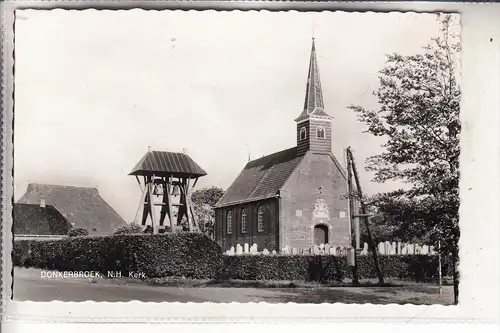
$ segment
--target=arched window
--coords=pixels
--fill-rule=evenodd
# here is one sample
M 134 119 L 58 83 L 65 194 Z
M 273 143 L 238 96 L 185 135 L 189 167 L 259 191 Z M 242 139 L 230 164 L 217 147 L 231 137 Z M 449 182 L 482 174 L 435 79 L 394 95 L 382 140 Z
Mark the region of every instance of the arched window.
M 263 232 L 264 230 L 264 209 L 261 205 L 258 209 L 257 214 L 257 224 L 258 232 Z
M 241 215 L 241 231 L 242 233 L 246 233 L 247 231 L 247 210 L 245 209 L 243 209 Z
M 300 130 L 300 140 L 302 140 L 306 139 L 307 134 L 307 130 L 306 127 L 302 127 Z
M 229 211 L 227 214 L 227 234 L 232 234 L 232 211 Z
M 317 138 L 324 139 L 325 139 L 325 128 L 321 126 L 318 126 L 316 130 Z

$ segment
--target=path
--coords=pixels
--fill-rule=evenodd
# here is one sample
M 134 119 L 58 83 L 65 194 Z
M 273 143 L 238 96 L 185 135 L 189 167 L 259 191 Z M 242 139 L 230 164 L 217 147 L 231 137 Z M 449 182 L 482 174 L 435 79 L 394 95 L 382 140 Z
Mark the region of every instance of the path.
M 41 301 L 45 302 L 55 300 L 80 302 L 89 300 L 114 302 L 135 300 L 146 302 L 257 302 L 279 303 L 284 302 L 309 303 L 339 302 L 348 303 L 372 303 L 379 304 L 398 303 L 431 304 L 435 303 L 450 304 L 452 297 L 452 291 L 450 287 L 445 287 L 443 300 L 439 301 L 437 288 L 433 286 L 389 287 L 369 287 L 303 288 L 266 289 L 258 288 L 190 288 L 164 287 L 134 284 L 124 285 L 115 284 L 108 280 L 102 282 L 92 283 L 87 279 L 41 279 L 39 270 L 15 268 L 14 275 L 14 301 Z

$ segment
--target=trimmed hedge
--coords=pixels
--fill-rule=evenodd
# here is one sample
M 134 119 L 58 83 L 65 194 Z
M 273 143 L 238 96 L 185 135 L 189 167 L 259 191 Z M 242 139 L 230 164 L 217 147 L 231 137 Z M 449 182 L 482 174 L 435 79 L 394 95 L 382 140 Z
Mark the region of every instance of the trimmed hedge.
M 223 277 L 227 279 L 250 280 L 288 280 L 317 281 L 341 281 L 345 279 L 352 279 L 352 268 L 348 266 L 346 257 L 323 255 L 294 255 L 260 256 L 245 255 L 241 256 L 225 256 Z M 421 282 L 434 280 L 438 279 L 438 256 L 416 255 L 387 255 L 378 257 L 385 278 L 391 278 Z M 358 256 L 358 278 L 363 279 L 377 278 L 372 256 Z M 448 275 L 451 268 L 448 260 L 442 260 L 442 266 L 443 275 Z
M 119 235 L 95 237 L 79 237 L 45 241 L 33 240 L 19 240 L 14 242 L 13 257 L 14 265 L 21 266 L 63 271 L 95 271 L 100 272 L 106 276 L 108 272 L 121 272 L 123 276 L 128 276 L 128 272 L 143 272 L 147 278 L 158 278 L 172 276 L 192 278 L 217 278 L 222 270 L 223 256 L 220 246 L 208 237 L 198 233 L 169 233 L 154 235 Z
M 70 237 L 76 237 L 85 236 L 89 235 L 89 233 L 87 229 L 83 228 L 75 228 L 77 229 L 73 229 L 69 230 L 68 235 Z
M 31 240 L 18 240 L 14 241 L 13 258 L 14 265 L 64 271 L 98 271 L 105 275 L 109 272 L 122 272 L 122 276 L 128 276 L 128 272 L 143 272 L 147 278 L 163 278 L 172 276 L 199 279 L 275 280 L 302 281 L 341 281 L 352 278 L 352 269 L 348 267 L 346 257 L 323 255 L 252 255 L 230 256 L 223 255 L 220 246 L 208 237 L 199 233 L 186 233 L 182 232 L 153 235 L 143 234 L 129 234 L 100 237 L 75 237 L 49 241 Z M 438 280 L 438 256 L 416 255 L 380 255 L 379 259 L 384 277 L 421 282 Z M 358 256 L 358 278 L 363 279 L 373 279 L 377 278 L 372 255 Z M 443 256 L 442 265 L 443 276 L 451 276 L 452 270 L 451 260 Z

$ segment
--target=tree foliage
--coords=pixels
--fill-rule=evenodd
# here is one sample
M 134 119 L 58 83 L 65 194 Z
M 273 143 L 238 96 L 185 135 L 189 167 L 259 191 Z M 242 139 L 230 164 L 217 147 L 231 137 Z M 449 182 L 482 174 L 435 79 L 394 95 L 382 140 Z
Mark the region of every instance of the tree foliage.
M 128 225 L 126 225 L 119 228 L 114 232 L 115 235 L 126 234 L 141 234 L 144 232 L 143 227 L 136 223 L 131 223 Z
M 193 201 L 194 212 L 200 231 L 207 235 L 212 237 L 214 233 L 215 218 L 215 214 L 214 207 L 224 193 L 223 189 L 216 187 L 210 187 L 197 190 L 192 193 L 191 197 L 192 203 Z
M 68 236 L 71 237 L 76 237 L 85 236 L 89 235 L 89 233 L 87 229 L 83 228 L 76 228 L 74 229 L 70 229 L 68 232 Z
M 458 56 L 460 49 L 458 37 L 453 31 L 457 24 L 452 16 L 446 15 L 438 17 L 441 27 L 441 36 L 432 39 L 431 43 L 423 48 L 422 54 L 405 56 L 398 54 L 390 54 L 383 69 L 379 72 L 380 88 L 374 93 L 378 100 L 379 108 L 374 110 L 356 106 L 350 106 L 358 115 L 358 119 L 366 125 L 368 133 L 387 139 L 382 153 L 370 157 L 367 161 L 367 170 L 375 171 L 375 181 L 401 180 L 409 184 L 409 189 L 377 195 L 373 200 L 379 212 L 394 229 L 394 235 L 403 240 L 426 240 L 435 244 L 436 240 L 441 240 L 442 249 L 457 254 L 459 233 L 458 224 L 459 192 L 459 136 L 460 132 L 459 107 L 461 94 L 458 79 Z

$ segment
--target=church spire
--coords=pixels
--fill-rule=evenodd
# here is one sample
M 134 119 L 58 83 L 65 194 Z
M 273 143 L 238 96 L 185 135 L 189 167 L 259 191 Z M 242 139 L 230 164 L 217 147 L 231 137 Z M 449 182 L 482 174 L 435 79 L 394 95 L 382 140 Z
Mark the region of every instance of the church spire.
M 301 116 L 310 114 L 317 110 L 320 111 L 324 111 L 323 97 L 320 78 L 318 65 L 316 55 L 315 41 L 313 36 L 312 41 L 312 45 L 310 57 L 309 68 L 306 89 L 306 93 L 303 112 Z
M 302 112 L 299 117 L 295 120 L 297 124 L 297 154 L 302 155 L 309 151 L 314 153 L 325 154 L 331 153 L 331 121 L 333 118 L 324 111 L 323 97 L 318 65 L 316 55 L 315 41 L 313 36 L 309 65 L 309 68 L 306 89 L 305 99 Z

